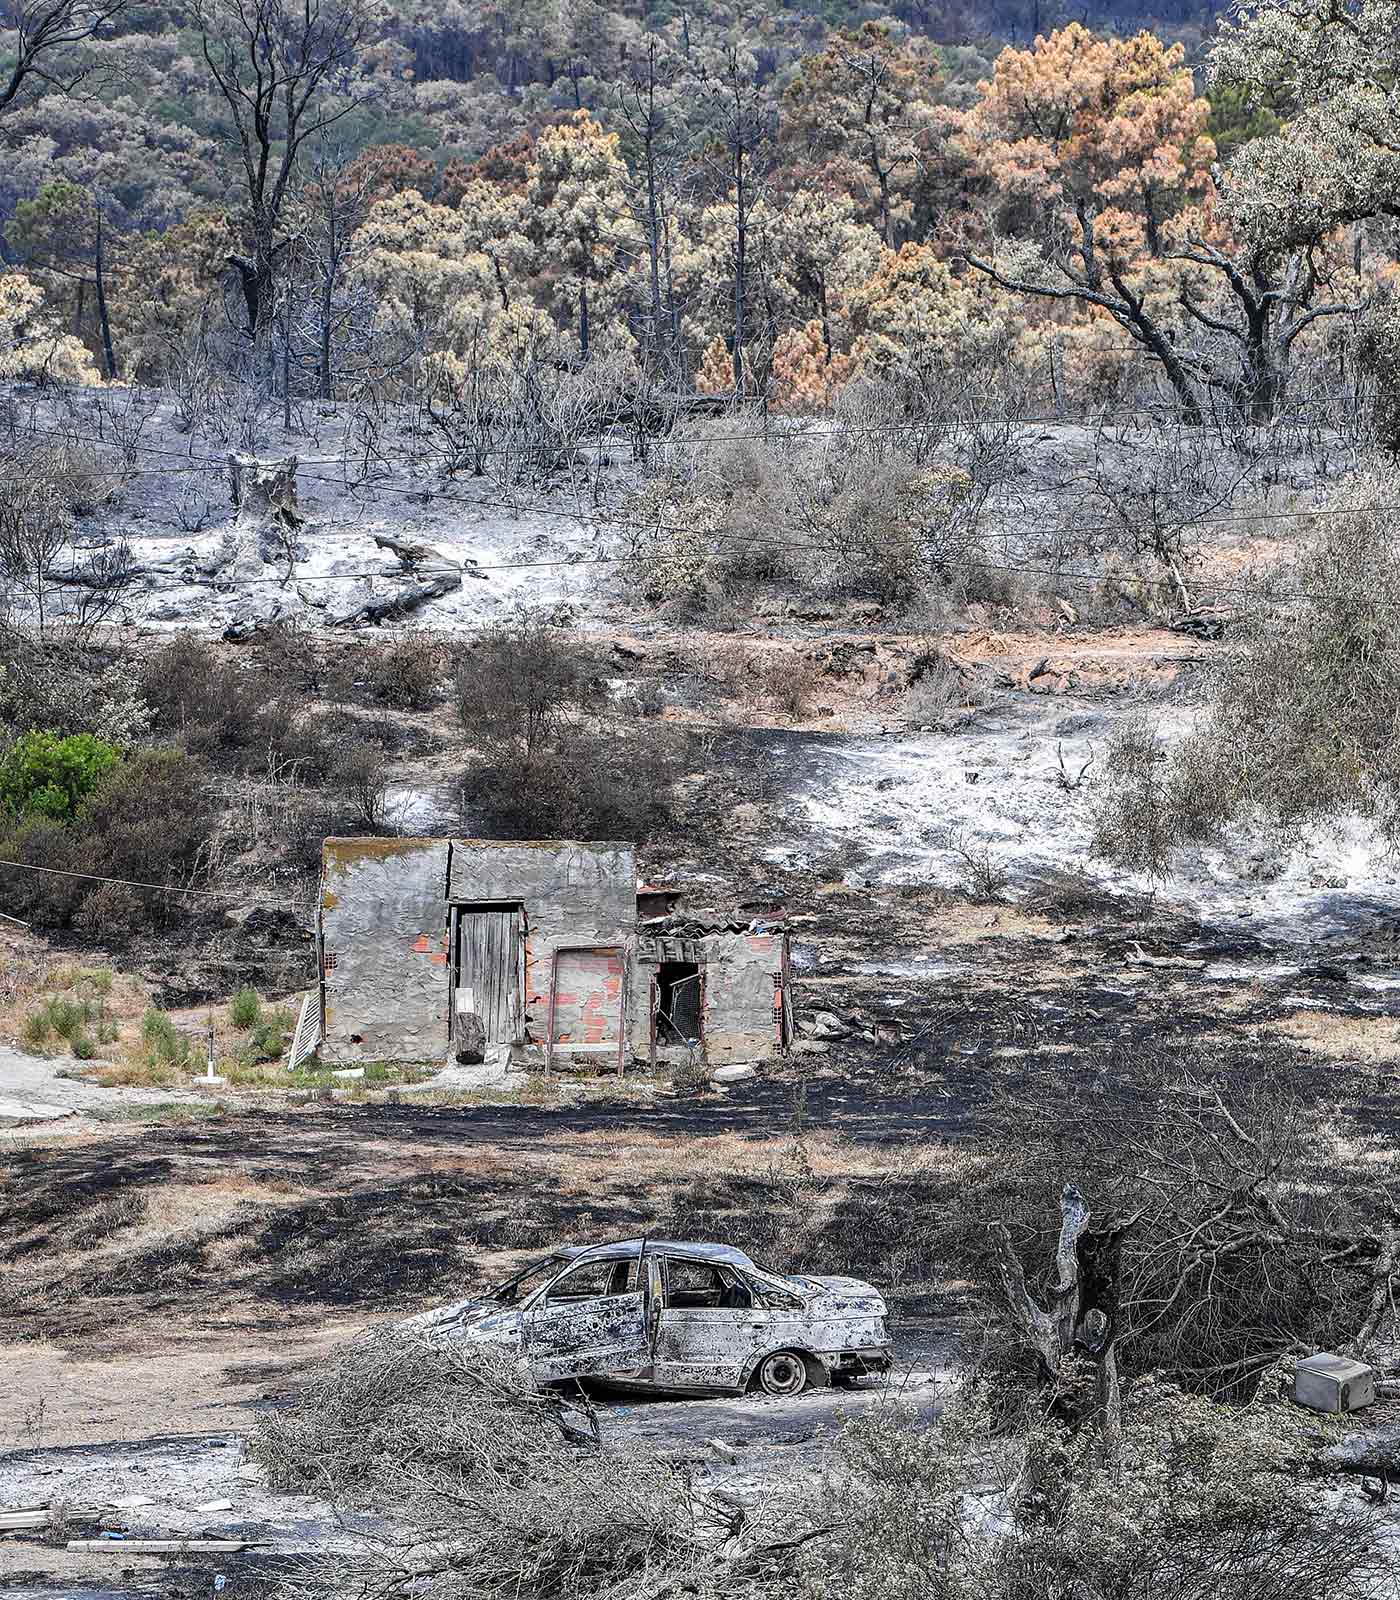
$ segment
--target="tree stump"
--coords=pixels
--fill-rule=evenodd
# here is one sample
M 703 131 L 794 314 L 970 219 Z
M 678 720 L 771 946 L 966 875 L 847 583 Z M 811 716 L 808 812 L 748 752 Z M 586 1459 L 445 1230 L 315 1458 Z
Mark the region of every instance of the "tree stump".
M 231 452 L 228 459 L 232 497 L 237 512 L 232 533 L 234 542 L 256 552 L 263 563 L 293 562 L 299 557 L 297 535 L 307 520 L 297 506 L 296 477 L 299 463 L 296 455 L 276 461 Z
M 459 1012 L 457 1018 L 455 1059 L 458 1063 L 464 1065 L 480 1064 L 484 1061 L 486 1048 L 486 1032 L 481 1017 L 475 1013 Z

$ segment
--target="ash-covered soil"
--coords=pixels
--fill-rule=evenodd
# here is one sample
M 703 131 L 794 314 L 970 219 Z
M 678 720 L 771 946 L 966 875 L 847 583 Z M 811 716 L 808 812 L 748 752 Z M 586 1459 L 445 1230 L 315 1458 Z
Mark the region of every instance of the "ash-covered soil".
M 930 621 L 891 617 L 874 607 L 773 599 L 737 635 L 640 614 L 613 574 L 620 539 L 604 515 L 636 473 L 595 448 L 543 490 L 443 477 L 429 437 L 397 423 L 375 441 L 349 413 L 303 412 L 296 438 L 265 440 L 263 455 L 298 454 L 303 555 L 240 586 L 208 568 L 232 514 L 221 469 L 229 441 L 181 434 L 162 400 L 134 438 L 127 484 L 82 530 L 85 549 L 125 536 L 143 570 L 120 624 L 125 647 L 184 626 L 215 634 L 261 610 L 290 619 L 319 652 L 360 653 L 389 630 L 331 630 L 335 615 L 411 582 L 374 534 L 430 545 L 463 569 L 462 584 L 394 625 L 462 637 L 523 601 L 548 608 L 604 652 L 618 701 L 643 694 L 692 741 L 677 824 L 643 849 L 646 876 L 684 886 L 692 903 L 785 915 L 793 931 L 799 1041 L 791 1057 L 748 1082 L 688 1097 L 649 1078 L 482 1100 L 291 1104 L 283 1092 L 84 1092 L 64 1123 L 0 1135 L 0 1358 L 0 1503 L 143 1495 L 131 1531 L 242 1527 L 271 1544 L 235 1571 L 244 1594 L 301 1540 L 329 1537 L 323 1505 L 277 1496 L 240 1470 L 239 1438 L 319 1354 L 370 1324 L 459 1297 L 555 1243 L 652 1232 L 730 1239 L 763 1261 L 866 1276 L 889 1292 L 915 1406 L 931 1407 L 969 1309 L 926 1221 L 958 1212 L 961 1179 L 992 1101 L 1070 1079 L 1112 1095 L 1123 1059 L 1211 1051 L 1241 1074 L 1285 1070 L 1365 1130 L 1368 1159 L 1385 1159 L 1396 1142 L 1400 1045 L 1400 872 L 1368 830 L 1352 825 L 1306 840 L 1286 859 L 1253 839 L 1193 855 L 1166 886 L 1107 873 L 1089 852 L 1108 742 L 1127 716 L 1145 716 L 1169 733 L 1188 727 L 1215 646 L 1131 617 L 1092 623 L 1069 604 L 1036 623 L 982 606 Z M 790 1471 L 813 1471 L 841 1415 L 888 1394 L 786 1401 L 601 1402 L 615 1436 L 653 1444 L 743 1495 Z M 169 1007 L 221 999 L 244 980 L 280 995 L 307 980 L 309 943 L 299 912 L 231 907 L 115 957 Z M 471 833 L 457 793 L 469 742 L 449 709 L 394 716 L 361 703 L 336 712 L 382 722 L 391 828 Z M 53 1539 L 0 1539 L 6 1594 L 208 1593 L 217 1567 L 67 1558 Z M 1084 431 L 1053 427 L 1028 436 L 994 504 L 1008 561 L 1019 560 Z M 787 711 L 752 690 L 763 658 L 794 655 L 811 691 Z M 956 662 L 967 693 L 931 710 L 918 696 L 918 661 L 932 646 Z M 90 395 L 60 414 L 34 399 L 33 423 L 84 437 L 100 428 Z M 1238 574 L 1250 530 L 1224 534 L 1205 568 Z M 249 858 L 238 882 L 284 882 L 285 862 Z M 101 959 L 91 939 L 67 938 L 77 959 Z M 54 1082 L 24 1061 L 27 1095 Z M 225 647 L 259 660 L 259 641 Z

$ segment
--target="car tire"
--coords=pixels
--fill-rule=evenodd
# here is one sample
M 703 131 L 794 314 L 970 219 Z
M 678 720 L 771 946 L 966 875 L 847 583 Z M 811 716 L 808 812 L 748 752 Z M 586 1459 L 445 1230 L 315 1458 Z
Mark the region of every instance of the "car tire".
M 776 1397 L 792 1397 L 801 1393 L 808 1385 L 808 1367 L 802 1356 L 790 1351 L 782 1351 L 769 1354 L 761 1360 L 755 1372 L 754 1386 L 759 1392 Z

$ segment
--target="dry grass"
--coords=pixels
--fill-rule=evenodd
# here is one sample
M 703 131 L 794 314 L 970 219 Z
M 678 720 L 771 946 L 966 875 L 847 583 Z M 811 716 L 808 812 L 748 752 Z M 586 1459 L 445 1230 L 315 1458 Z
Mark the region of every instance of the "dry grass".
M 81 964 L 53 955 L 41 940 L 9 930 L 0 947 L 0 1040 L 39 1054 L 71 1054 L 71 1041 L 60 1036 L 45 1022 L 54 1002 L 71 1002 L 91 1010 L 86 1031 L 90 1041 L 105 1055 L 138 1020 L 147 1003 L 146 992 L 138 980 L 107 967 Z
M 461 1141 L 450 1127 L 392 1115 L 351 1126 L 282 1115 L 273 1124 L 234 1115 L 190 1129 L 173 1120 L 148 1129 L 114 1130 L 104 1146 L 27 1150 L 0 1194 L 0 1226 L 10 1239 L 0 1274 L 0 1314 L 24 1337 L 96 1338 L 163 1348 L 171 1294 L 220 1349 L 224 1330 L 248 1321 L 298 1327 L 342 1305 L 361 1318 L 448 1301 L 499 1278 L 556 1245 L 643 1233 L 728 1240 L 774 1268 L 854 1273 L 898 1292 L 940 1281 L 940 1221 L 970 1170 L 968 1156 L 944 1147 L 896 1150 L 849 1146 L 828 1134 L 667 1133 L 602 1127 L 581 1133 L 558 1127 L 525 1142 L 509 1129 L 497 1145 Z
M 1400 1061 L 1400 1019 L 1385 1017 L 1356 1017 L 1321 1011 L 1301 1011 L 1274 1026 L 1276 1031 L 1308 1051 L 1334 1059 L 1370 1063 L 1387 1063 Z

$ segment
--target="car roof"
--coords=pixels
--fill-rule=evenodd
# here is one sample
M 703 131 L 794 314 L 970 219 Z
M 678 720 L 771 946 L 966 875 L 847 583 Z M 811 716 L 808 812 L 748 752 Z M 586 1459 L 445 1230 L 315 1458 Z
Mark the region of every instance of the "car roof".
M 647 1255 L 663 1254 L 682 1256 L 750 1268 L 756 1265 L 745 1253 L 727 1245 L 710 1242 L 676 1241 L 661 1240 L 648 1237 L 614 1241 L 592 1246 L 560 1246 L 553 1254 L 559 1257 L 572 1259 L 586 1255 L 601 1260 L 621 1259 L 635 1256 L 644 1250 Z

